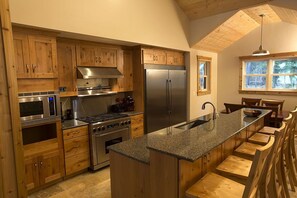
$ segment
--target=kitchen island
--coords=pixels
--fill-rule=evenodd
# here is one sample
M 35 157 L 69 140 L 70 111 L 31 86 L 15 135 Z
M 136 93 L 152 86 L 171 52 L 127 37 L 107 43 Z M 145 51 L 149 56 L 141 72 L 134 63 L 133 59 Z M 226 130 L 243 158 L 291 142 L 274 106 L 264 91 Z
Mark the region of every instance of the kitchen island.
M 237 148 L 240 144 L 257 131 L 264 126 L 264 116 L 271 112 L 268 110 L 260 110 L 263 112 L 257 117 L 245 117 L 243 109 L 229 114 L 222 114 L 216 119 L 187 130 L 173 126 L 148 134 L 142 137 L 120 143 L 110 147 L 111 192 L 113 198 L 122 197 L 163 197 L 170 197 L 171 198 L 184 197 L 186 189 L 202 177 L 208 171 L 212 170 Z

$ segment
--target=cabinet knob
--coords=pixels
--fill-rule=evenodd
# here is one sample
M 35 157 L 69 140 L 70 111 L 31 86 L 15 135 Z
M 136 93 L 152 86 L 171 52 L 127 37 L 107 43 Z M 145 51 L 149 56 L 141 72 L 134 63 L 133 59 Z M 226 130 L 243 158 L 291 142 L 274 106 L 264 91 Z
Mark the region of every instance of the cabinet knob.
M 37 69 L 37 65 L 32 64 L 32 70 L 34 74 L 35 72 L 36 67 Z
M 26 66 L 26 72 L 29 73 L 29 65 L 28 64 L 24 65 Z
M 35 163 L 34 166 L 37 167 L 37 163 Z
M 41 160 L 40 165 L 41 166 L 43 166 L 43 162 Z

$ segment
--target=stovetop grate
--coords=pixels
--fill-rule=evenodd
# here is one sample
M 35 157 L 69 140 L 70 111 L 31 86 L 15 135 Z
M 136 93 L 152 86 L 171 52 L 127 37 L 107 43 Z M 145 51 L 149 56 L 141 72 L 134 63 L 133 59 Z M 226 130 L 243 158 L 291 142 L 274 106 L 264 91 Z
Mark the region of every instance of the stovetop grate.
M 84 122 L 91 123 L 102 122 L 111 120 L 121 118 L 127 117 L 129 116 L 125 114 L 113 113 L 104 113 L 106 114 L 102 114 L 94 116 L 90 116 L 78 118 L 76 119 Z

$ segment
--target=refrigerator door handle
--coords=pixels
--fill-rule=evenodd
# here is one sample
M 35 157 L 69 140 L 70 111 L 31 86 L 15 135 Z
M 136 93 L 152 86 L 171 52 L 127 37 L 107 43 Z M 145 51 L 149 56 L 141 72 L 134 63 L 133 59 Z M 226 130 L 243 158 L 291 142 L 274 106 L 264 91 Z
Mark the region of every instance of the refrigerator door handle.
M 169 109 L 171 115 L 172 109 L 172 83 L 170 79 L 169 81 L 169 85 L 168 89 L 169 97 Z
M 170 80 L 166 79 L 166 104 L 167 112 L 170 113 L 170 108 L 169 93 L 169 81 Z

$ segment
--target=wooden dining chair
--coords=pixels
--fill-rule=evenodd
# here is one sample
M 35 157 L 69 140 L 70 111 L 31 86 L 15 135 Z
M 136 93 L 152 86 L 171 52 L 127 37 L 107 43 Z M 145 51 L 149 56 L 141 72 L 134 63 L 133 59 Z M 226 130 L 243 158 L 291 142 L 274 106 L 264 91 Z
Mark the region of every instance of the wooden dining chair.
M 261 101 L 261 99 L 259 98 L 246 98 L 242 97 L 241 104 L 248 106 L 259 106 Z
M 277 106 L 280 112 L 283 110 L 283 105 L 285 101 L 286 100 L 282 100 L 266 99 L 262 99 L 261 102 L 261 106 L 273 107 Z
M 245 198 L 256 197 L 259 185 L 260 178 L 262 177 L 263 170 L 269 160 L 266 160 L 271 150 L 274 143 L 274 137 L 271 137 L 269 143 L 265 146 L 258 149 L 253 160 L 246 184 L 244 185 L 222 176 L 211 172 L 208 172 L 203 178 L 198 181 L 193 185 L 186 191 L 186 197 L 190 198 L 205 197 L 209 198 L 220 197 L 241 197 Z
M 228 114 L 241 109 L 245 107 L 245 105 L 239 104 L 225 103 L 224 104 L 224 105 L 226 109 L 226 113 Z
M 278 120 L 276 116 L 272 116 L 275 115 L 277 115 L 279 111 L 277 107 L 273 106 L 250 106 L 249 108 L 263 109 L 267 110 L 271 110 L 271 112 L 267 114 L 264 118 L 264 124 L 265 126 L 274 127 L 274 128 L 269 131 L 271 135 L 272 134 L 273 134 L 275 130 L 275 128 L 278 128 L 280 124 L 279 122 L 278 124 Z

